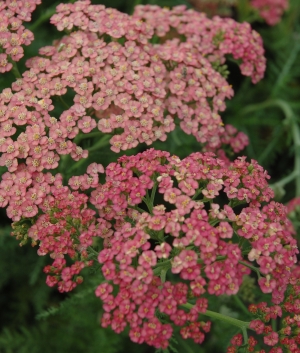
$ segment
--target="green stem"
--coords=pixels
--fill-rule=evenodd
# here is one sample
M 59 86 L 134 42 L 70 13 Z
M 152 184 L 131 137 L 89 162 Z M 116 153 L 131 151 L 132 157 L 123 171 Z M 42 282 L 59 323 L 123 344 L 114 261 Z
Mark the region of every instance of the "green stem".
M 234 326 L 238 327 L 242 332 L 244 340 L 244 344 L 247 344 L 248 340 L 248 338 L 247 329 L 251 329 L 249 327 L 250 322 L 247 322 L 243 321 L 215 312 L 208 310 L 207 309 L 205 313 L 201 313 L 201 315 L 207 316 L 211 318 L 219 320 Z M 189 303 L 185 304 L 180 305 L 189 310 L 193 308 L 193 305 Z
M 247 329 L 248 328 L 244 327 L 242 328 L 241 328 L 243 336 L 244 341 L 245 345 L 248 341 L 248 338 Z
M 97 259 L 99 254 L 99 252 L 95 251 L 92 246 L 90 246 L 88 247 L 88 251 L 89 251 L 92 256 L 93 254 L 93 257 L 91 258 Z
M 247 22 L 251 24 L 252 23 L 258 21 L 262 22 L 262 20 L 260 16 L 256 13 L 252 13 L 254 14 L 251 14 L 244 18 L 244 22 Z
M 268 144 L 264 150 L 260 155 L 257 160 L 260 165 L 262 165 L 276 146 L 278 145 L 279 139 L 282 135 L 283 131 L 282 127 L 280 125 L 275 128 L 273 133 L 272 135 L 272 139 L 269 144 Z
M 277 330 L 277 324 L 276 320 L 272 319 L 271 321 L 271 325 L 274 332 L 278 331 Z
M 288 75 L 289 72 L 291 71 L 294 64 L 297 59 L 299 50 L 300 50 L 300 43 L 299 41 L 295 41 L 295 45 L 293 45 L 293 47 L 279 75 L 278 76 L 276 81 L 272 88 L 272 93 L 270 94 L 274 97 L 278 92 L 283 82 Z
M 63 99 L 62 96 L 59 96 L 59 99 L 64 107 L 68 110 L 70 107 Z
M 140 212 L 141 213 L 145 213 L 146 211 L 137 206 L 128 206 L 128 207 L 136 210 Z
M 296 173 L 296 192 L 295 197 L 300 196 L 300 131 L 299 126 L 296 121 L 295 117 L 294 116 L 291 122 L 291 126 L 294 143 L 295 153 L 295 162 L 294 169 Z
M 64 175 L 66 170 L 68 170 L 67 167 L 71 159 L 72 158 L 68 155 L 60 155 L 59 172 L 63 175 Z
M 294 115 L 288 104 L 284 101 L 280 99 L 271 99 L 273 100 L 268 100 L 261 103 L 248 105 L 248 106 L 241 110 L 241 112 L 240 112 L 242 115 L 250 113 L 257 110 L 261 110 L 270 107 L 278 106 L 283 112 L 287 119 Z
M 171 268 L 171 260 L 168 260 L 161 262 L 156 265 L 154 271 L 153 269 L 153 274 L 156 276 L 161 275 L 162 270 L 163 271 L 167 272 L 167 270 Z
M 9 59 L 9 61 L 13 66 L 11 70 L 11 71 L 16 78 L 20 78 L 23 76 L 21 75 L 16 62 L 11 59 Z
M 249 264 L 243 261 L 238 261 L 241 265 L 245 265 L 244 266 L 249 268 L 255 272 L 256 272 L 257 276 L 259 277 L 257 278 L 261 278 L 261 274 L 258 268 L 256 268 L 256 267 Z
M 80 168 L 81 165 L 85 163 L 86 159 L 87 158 L 83 158 L 81 159 L 77 162 L 70 168 L 67 171 L 68 175 L 74 174 L 73 173 L 76 169 Z M 64 170 L 62 166 L 61 168 L 63 170 Z
M 227 258 L 226 254 L 225 256 L 217 256 L 215 261 L 222 261 L 227 259 Z M 197 262 L 199 264 L 204 264 L 203 260 L 202 259 L 198 259 Z
M 168 270 L 169 269 L 163 268 L 160 273 L 160 276 L 162 283 L 165 283 L 166 279 L 166 275 Z
M 150 214 L 152 215 L 153 205 L 151 202 L 151 199 L 150 199 L 148 191 L 147 192 L 146 197 L 143 197 L 143 200 L 145 204 L 146 204 Z
M 270 185 L 271 188 L 283 187 L 284 186 L 296 178 L 298 174 L 296 170 L 295 170 L 287 176 L 275 183 Z
M 247 322 L 236 319 L 229 316 L 218 313 L 213 311 L 207 310 L 206 311 L 206 312 L 200 314 L 202 315 L 222 321 L 237 327 L 241 329 L 248 329 L 249 327 L 250 322 Z M 183 307 L 190 310 L 191 309 L 195 306 L 189 303 L 188 303 L 180 305 Z
M 233 299 L 235 302 L 246 315 L 249 316 L 249 312 L 247 308 L 243 302 L 239 297 L 238 295 L 233 295 L 233 297 L 232 295 Z
M 152 206 L 153 206 L 154 202 L 155 195 L 158 184 L 158 182 L 155 182 L 153 187 L 152 189 L 150 201 Z
M 43 15 L 38 18 L 32 25 L 28 27 L 29 30 L 33 32 L 45 22 L 49 20 L 56 12 L 56 6 L 60 3 L 56 3 L 55 6 L 52 7 L 46 10 Z
M 103 136 L 95 145 L 90 148 L 88 148 L 88 151 L 91 152 L 96 151 L 105 146 L 108 145 L 109 140 L 111 137 L 111 136 L 106 134 L 106 135 Z
M 192 200 L 195 200 L 201 192 L 202 192 L 203 188 L 199 188 L 195 193 L 192 198 Z
M 218 224 L 221 220 L 216 218 L 216 219 L 209 220 L 209 224 L 212 226 L 214 226 Z
M 176 127 L 171 133 L 171 136 L 174 142 L 177 146 L 181 146 L 182 145 L 182 141 L 180 140 L 178 136 L 178 132 L 179 128 Z
M 74 143 L 78 145 L 81 141 L 89 138 L 93 138 L 98 137 L 102 138 L 104 135 L 104 134 L 98 131 L 93 131 L 95 132 L 85 133 L 87 134 L 81 133 L 79 133 L 73 141 Z M 110 136 L 112 135 L 108 134 L 106 134 Z

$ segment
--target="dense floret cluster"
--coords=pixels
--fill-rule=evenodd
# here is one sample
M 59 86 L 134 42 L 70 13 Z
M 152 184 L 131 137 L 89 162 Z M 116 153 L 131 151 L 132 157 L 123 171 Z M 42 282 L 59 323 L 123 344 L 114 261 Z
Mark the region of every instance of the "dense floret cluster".
M 274 25 L 278 23 L 280 21 L 283 14 L 286 9 L 287 11 L 288 5 L 288 0 L 251 0 L 251 6 L 252 6 L 259 11 L 260 16 L 270 25 Z
M 0 31 L 0 74 L 11 70 L 13 66 L 12 61 L 18 62 L 24 55 L 24 51 L 22 45 L 28 46 L 33 40 L 33 33 L 22 25 L 22 22 L 31 22 L 31 13 L 35 10 L 36 6 L 41 3 L 41 0 L 31 0 L 27 1 L 23 0 L 19 1 L 13 0 L 3 0 L 0 5 L 0 16 L 1 20 Z
M 165 141 L 167 133 L 174 130 L 176 121 L 186 133 L 191 134 L 209 150 L 218 152 L 221 157 L 227 158 L 221 150 L 223 144 L 230 144 L 235 152 L 241 151 L 248 142 L 247 137 L 230 126 L 224 127 L 219 112 L 225 109 L 225 98 L 230 98 L 234 92 L 227 82 L 211 64 L 216 60 L 224 63 L 226 53 L 242 60 L 241 69 L 244 74 L 251 75 L 254 82 L 261 78 L 265 68 L 261 38 L 246 24 L 239 24 L 230 19 L 224 21 L 218 18 L 210 21 L 202 14 L 178 7 L 172 10 L 165 10 L 158 7 L 138 7 L 132 17 L 100 5 L 92 5 L 87 1 L 80 1 L 74 4 L 64 4 L 57 6 L 58 14 L 52 17 L 52 21 L 60 29 L 78 29 L 51 46 L 40 49 L 41 56 L 28 60 L 27 65 L 30 69 L 0 95 L 0 165 L 8 167 L 8 172 L 3 175 L 0 185 L 0 200 L 2 207 L 7 206 L 8 216 L 16 221 L 23 217 L 33 216 L 37 214 L 36 200 L 31 199 L 31 190 L 34 186 L 32 175 L 48 170 L 57 169 L 62 158 L 70 155 L 75 162 L 89 155 L 79 144 L 86 134 L 100 130 L 98 140 L 104 134 L 113 135 L 110 140 L 114 153 L 134 147 L 143 142 L 149 144 L 158 139 Z M 187 38 L 182 43 L 178 37 L 154 45 L 148 42 L 155 34 L 159 37 L 165 36 L 171 27 L 177 28 L 177 33 Z M 57 106 L 54 102 L 57 97 L 68 107 L 61 114 L 51 113 Z M 71 89 L 74 97 L 69 107 L 64 101 Z M 118 43 L 117 38 L 123 38 L 123 44 Z M 109 36 L 110 40 L 105 41 L 105 36 Z M 41 191 L 44 198 L 47 193 Z
M 204 337 L 202 324 L 196 322 L 199 314 L 207 308 L 207 302 L 202 296 L 206 291 L 209 295 L 236 294 L 243 280 L 243 275 L 254 269 L 259 277 L 258 282 L 263 293 L 272 293 L 273 303 L 280 304 L 283 300 L 290 276 L 289 268 L 294 265 L 298 251 L 291 226 L 286 217 L 286 211 L 283 205 L 270 201 L 273 194 L 267 183 L 268 175 L 255 161 L 247 162 L 241 157 L 228 166 L 210 153 L 195 153 L 182 160 L 165 152 L 151 149 L 135 156 L 119 158 L 118 162 L 109 164 L 105 172 L 106 180 L 103 184 L 98 182 L 98 173 L 103 171 L 103 167 L 92 163 L 86 175 L 73 177 L 68 181 L 71 189 L 62 186 L 60 177 L 53 178 L 49 194 L 41 205 L 43 213 L 28 230 L 28 236 L 39 245 L 40 256 L 49 253 L 55 259 L 53 265 L 45 268 L 49 275 L 46 282 L 50 285 L 58 284 L 60 292 L 72 290 L 83 279 L 77 276 L 81 269 L 91 264 L 88 260 L 88 247 L 92 245 L 94 237 L 102 239 L 103 245 L 98 257 L 103 275 L 106 281 L 97 288 L 96 293 L 104 302 L 103 326 L 111 325 L 116 332 L 120 332 L 129 324 L 131 338 L 138 343 L 145 342 L 156 347 L 166 347 L 172 331 L 172 325 L 159 323 L 160 315 L 166 316 L 175 324 L 181 326 L 181 332 L 184 338 L 192 338 L 197 342 L 202 342 Z M 189 313 L 182 309 L 190 298 L 194 298 L 196 305 Z M 94 188 L 89 199 L 97 211 L 88 208 L 88 197 L 79 192 Z M 65 258 L 66 254 L 77 262 L 67 268 Z M 165 280 L 168 271 L 173 274 L 170 280 Z

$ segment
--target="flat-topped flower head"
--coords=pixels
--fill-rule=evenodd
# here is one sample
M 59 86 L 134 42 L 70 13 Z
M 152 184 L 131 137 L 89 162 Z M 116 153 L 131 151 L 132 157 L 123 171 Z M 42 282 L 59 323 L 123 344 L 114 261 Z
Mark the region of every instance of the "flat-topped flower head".
M 227 144 L 237 153 L 247 144 L 247 138 L 230 126 L 223 126 L 219 112 L 225 109 L 225 99 L 232 96 L 233 92 L 226 80 L 213 66 L 213 56 L 223 63 L 226 54 L 230 53 L 237 58 L 242 58 L 243 62 L 253 66 L 253 77 L 263 69 L 263 51 L 260 38 L 244 24 L 240 25 L 232 20 L 208 19 L 202 14 L 180 7 L 168 10 L 157 7 L 137 7 L 133 17 L 99 5 L 90 5 L 90 1 L 80 1 L 75 3 L 56 7 L 58 12 L 51 20 L 60 29 L 77 30 L 64 37 L 53 45 L 40 49 L 40 56 L 27 60 L 28 70 L 12 85 L 12 89 L 4 89 L 0 96 L 0 128 L 1 150 L 0 165 L 7 167 L 9 173 L 17 173 L 24 168 L 30 173 L 54 171 L 61 166 L 61 160 L 70 156 L 75 162 L 88 157 L 88 152 L 79 144 L 86 134 L 110 134 L 111 150 L 117 152 L 136 147 L 140 142 L 150 145 L 157 140 L 165 141 L 168 133 L 175 129 L 176 122 L 188 134 L 192 134 L 207 150 L 217 152 L 222 159 L 227 159 L 221 147 Z M 56 97 L 63 99 L 72 90 L 75 96 L 67 109 L 58 114 Z M 253 47 L 253 55 L 242 52 L 235 53 L 233 43 L 238 43 L 238 38 Z M 193 205 L 179 194 L 175 201 L 180 213 L 184 213 Z M 4 202 L 9 204 L 9 214 L 16 221 L 24 212 L 20 207 L 17 213 L 8 193 Z M 219 193 L 211 183 L 206 191 L 209 198 Z M 163 37 L 173 27 L 177 29 L 174 38 L 167 39 Z M 154 45 L 151 41 L 155 34 L 162 39 Z M 104 34 L 113 39 L 106 41 L 102 38 Z M 33 2 L 30 10 L 34 9 L 37 2 Z M 123 38 L 122 43 L 116 42 L 117 38 Z M 38 213 L 35 207 L 29 213 Z M 13 44 L 18 39 L 12 36 Z M 254 56 L 261 64 L 254 62 Z
M 95 187 L 91 194 L 90 201 L 96 208 L 101 220 L 108 224 L 109 233 L 103 234 L 104 246 L 98 257 L 105 278 L 115 290 L 118 295 L 106 295 L 106 284 L 100 284 L 95 292 L 102 300 L 109 316 L 103 317 L 103 326 L 110 325 L 117 333 L 129 324 L 130 332 L 142 331 L 157 320 L 155 308 L 169 317 L 170 321 L 180 326 L 183 338 L 193 338 L 197 343 L 204 339 L 190 333 L 188 321 L 197 320 L 199 312 L 206 310 L 207 303 L 202 303 L 199 310 L 182 313 L 181 304 L 187 303 L 188 297 L 203 300 L 202 294 L 206 292 L 210 295 L 235 295 L 243 282 L 243 275 L 249 274 L 254 262 L 261 277 L 258 282 L 263 293 L 272 293 L 274 304 L 282 303 L 291 273 L 288 269 L 294 266 L 298 250 L 284 206 L 270 200 L 273 194 L 267 183 L 269 176 L 253 159 L 250 164 L 243 156 L 229 165 L 218 159 L 211 153 L 194 153 L 182 160 L 166 152 L 150 149 L 135 156 L 124 156 L 106 168 L 106 182 Z M 147 339 L 146 331 L 139 336 L 139 342 L 145 342 L 156 347 L 165 347 L 165 339 L 152 332 L 154 341 Z M 116 319 L 120 309 L 123 314 L 122 319 L 116 327 Z M 139 320 L 134 323 L 127 317 L 136 314 Z M 126 309 L 121 309 L 122 298 L 126 298 Z M 270 342 L 276 339 L 270 337 L 265 340 Z M 245 247 L 237 239 L 244 240 Z M 179 285 L 181 294 L 176 295 Z M 168 276 L 169 271 L 174 275 Z
M 267 23 L 268 24 L 272 26 L 276 24 L 280 21 L 283 14 L 286 9 L 287 11 L 288 5 L 288 0 L 251 0 L 250 5 L 251 3 L 251 6 L 258 10 L 259 14 Z

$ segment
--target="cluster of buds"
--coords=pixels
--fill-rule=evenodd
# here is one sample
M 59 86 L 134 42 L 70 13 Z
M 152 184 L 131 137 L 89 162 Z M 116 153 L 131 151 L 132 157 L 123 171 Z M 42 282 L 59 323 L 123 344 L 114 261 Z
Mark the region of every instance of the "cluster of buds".
M 28 46 L 33 40 L 33 33 L 22 25 L 22 22 L 31 22 L 31 13 L 35 10 L 36 6 L 41 3 L 41 0 L 31 0 L 27 1 L 23 0 L 18 1 L 14 0 L 3 0 L 0 5 L 0 16 L 1 20 L 0 31 L 0 74 L 11 70 L 13 66 L 12 61 L 18 62 L 23 57 L 24 53 L 22 45 Z

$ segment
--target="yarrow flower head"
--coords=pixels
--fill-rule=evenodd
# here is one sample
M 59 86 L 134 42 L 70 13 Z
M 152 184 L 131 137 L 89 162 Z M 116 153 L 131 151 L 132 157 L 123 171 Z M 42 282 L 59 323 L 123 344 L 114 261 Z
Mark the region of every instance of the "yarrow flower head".
M 183 338 L 191 338 L 200 344 L 204 339 L 204 333 L 209 330 L 209 324 L 198 323 L 198 315 L 207 309 L 207 299 L 203 298 L 204 293 L 211 295 L 236 294 L 243 281 L 243 276 L 256 266 L 261 290 L 265 293 L 272 293 L 273 302 L 277 305 L 283 301 L 286 289 L 292 279 L 290 270 L 296 261 L 297 248 L 290 222 L 286 217 L 285 207 L 271 200 L 273 193 L 267 184 L 268 175 L 253 159 L 250 163 L 241 157 L 229 165 L 209 153 L 194 153 L 182 160 L 165 152 L 151 149 L 134 156 L 125 156 L 106 167 L 104 184 L 99 182 L 99 174 L 104 172 L 103 166 L 95 164 L 89 166 L 86 175 L 72 177 L 69 181 L 69 187 L 63 186 L 61 175 L 54 177 L 49 174 L 35 173 L 34 182 L 28 180 L 30 174 L 24 169 L 12 183 L 8 178 L 6 183 L 13 191 L 16 180 L 22 180 L 25 189 L 29 184 L 31 198 L 43 213 L 32 218 L 29 203 L 25 204 L 26 215 L 33 220 L 33 226 L 23 218 L 14 223 L 14 234 L 23 242 L 30 240 L 39 246 L 39 255 L 49 254 L 54 260 L 52 265 L 46 266 L 47 284 L 51 286 L 57 285 L 61 292 L 70 291 L 84 279 L 79 275 L 83 268 L 92 264 L 88 251 L 95 241 L 102 244 L 98 257 L 105 283 L 100 284 L 95 293 L 102 299 L 105 313 L 101 322 L 104 327 L 109 325 L 117 332 L 121 332 L 129 324 L 131 338 L 134 342 L 145 343 L 158 347 L 167 347 L 175 325 L 180 326 Z M 169 319 L 166 324 L 159 321 L 161 314 Z M 66 256 L 74 260 L 71 265 L 67 264 Z M 83 194 L 86 190 L 91 190 L 90 196 Z M 87 205 L 94 204 L 96 211 Z M 195 304 L 191 309 L 190 300 Z M 245 239 L 241 243 L 236 239 Z M 239 211 L 234 210 L 237 205 Z
M 288 0 L 251 0 L 251 6 L 258 10 L 260 15 L 268 24 L 272 26 L 276 24 L 280 21 L 283 14 L 286 9 L 287 11 L 288 5 Z
M 241 68 L 243 73 L 251 76 L 254 83 L 263 76 L 265 62 L 261 39 L 247 24 L 238 24 L 232 20 L 208 19 L 204 15 L 179 6 L 170 11 L 155 6 L 138 7 L 132 17 L 101 5 L 90 5 L 90 1 L 80 1 L 74 4 L 64 4 L 57 7 L 57 14 L 50 20 L 60 29 L 78 29 L 54 44 L 40 49 L 40 56 L 27 60 L 28 69 L 11 87 L 3 90 L 0 97 L 0 165 L 7 167 L 8 172 L 3 175 L 0 184 L 1 205 L 7 206 L 8 216 L 16 222 L 23 217 L 34 216 L 38 213 L 38 206 L 32 201 L 30 191 L 34 186 L 34 177 L 40 173 L 47 179 L 45 172 L 62 168 L 61 158 L 70 161 L 69 156 L 76 162 L 88 157 L 88 151 L 83 148 L 85 135 L 99 133 L 95 140 L 110 134 L 111 149 L 115 152 L 132 148 L 143 142 L 149 144 L 158 139 L 164 141 L 168 133 L 174 129 L 177 121 L 186 133 L 191 134 L 210 151 L 216 151 L 222 159 L 228 158 L 221 151 L 222 145 L 230 145 L 236 153 L 247 144 L 247 137 L 230 126 L 223 127 L 219 112 L 225 109 L 224 99 L 232 97 L 233 91 L 221 74 L 212 67 L 215 61 L 223 63 L 227 53 L 242 61 Z M 52 97 L 59 97 L 69 107 L 57 115 Z M 172 39 L 164 38 L 172 26 L 177 30 Z M 156 44 L 150 42 L 155 34 L 162 40 Z M 39 191 L 44 199 L 47 194 L 47 187 Z M 74 91 L 74 99 L 68 99 L 70 90 Z M 248 43 L 246 51 L 239 42 Z M 112 40 L 104 41 L 103 35 L 109 36 Z M 104 144 L 101 140 L 92 150 Z M 123 38 L 121 45 L 116 39 Z
M 262 78 L 265 68 L 265 61 L 261 38 L 246 24 L 239 24 L 233 20 L 209 19 L 202 14 L 178 6 L 171 10 L 164 10 L 157 7 L 138 7 L 132 17 L 112 9 L 107 9 L 102 5 L 90 5 L 90 1 L 80 1 L 74 4 L 64 4 L 57 7 L 57 13 L 50 21 L 60 29 L 76 30 L 53 45 L 40 49 L 40 56 L 27 61 L 28 71 L 9 88 L 3 91 L 0 99 L 1 137 L 10 138 L 18 145 L 19 153 L 8 153 L 6 144 L 2 149 L 1 165 L 6 165 L 11 173 L 17 169 L 19 158 L 25 159 L 31 170 L 55 169 L 61 156 L 70 154 L 73 159 L 78 160 L 88 155 L 77 145 L 75 137 L 98 129 L 104 134 L 113 134 L 110 140 L 112 151 L 117 152 L 135 147 L 142 142 L 149 145 L 158 139 L 165 141 L 168 133 L 174 129 L 177 122 L 186 133 L 194 135 L 199 142 L 216 151 L 226 140 L 227 133 L 223 126 L 219 112 L 225 110 L 225 99 L 233 96 L 233 91 L 223 76 L 215 69 L 216 65 L 223 65 L 227 54 L 231 54 L 242 62 L 240 66 L 243 74 L 251 76 L 254 83 Z M 74 100 L 69 102 L 69 108 L 59 115 L 50 112 L 54 110 L 53 95 L 64 99 L 69 89 L 74 91 Z M 176 29 L 170 40 L 164 38 L 172 26 Z M 26 130 L 22 135 L 18 133 L 18 126 L 25 126 Z M 155 45 L 151 42 L 154 35 L 161 39 Z M 242 146 L 235 144 L 235 150 L 239 151 Z M 103 35 L 108 36 L 111 40 L 105 41 Z M 247 43 L 247 50 L 243 48 L 242 43 Z M 123 45 L 117 42 L 121 37 Z
M 22 25 L 22 22 L 27 22 L 31 21 L 31 13 L 35 10 L 36 6 L 41 3 L 41 0 L 32 0 L 28 1 L 22 0 L 18 1 L 14 0 L 4 0 L 0 5 L 0 16 L 1 20 L 0 31 L 0 47 L 1 51 L 0 58 L 0 74 L 11 70 L 13 66 L 12 61 L 18 62 L 24 55 L 22 44 L 27 46 L 33 41 L 33 33 Z
M 182 160 L 165 152 L 152 149 L 134 156 L 119 158 L 118 163 L 111 163 L 106 169 L 106 182 L 99 183 L 97 175 L 104 170 L 95 166 L 88 167 L 92 181 L 87 182 L 87 176 L 75 177 L 69 181 L 70 189 L 61 185 L 61 179 L 55 181 L 43 203 L 44 215 L 38 216 L 35 224 L 28 229 L 28 236 L 40 246 L 39 254 L 51 253 L 55 261 L 44 270 L 50 274 L 46 282 L 51 285 L 58 284 L 60 291 L 69 291 L 76 285 L 79 271 L 90 264 L 87 260 L 87 249 L 93 242 L 92 238 L 102 239 L 103 245 L 98 257 L 103 275 L 107 282 L 100 284 L 95 293 L 102 299 L 105 312 L 102 321 L 104 327 L 109 325 L 117 332 L 121 332 L 129 324 L 131 340 L 140 343 L 145 342 L 156 347 L 167 347 L 172 331 L 172 323 L 181 327 L 181 333 L 184 338 L 191 338 L 201 343 L 209 326 L 193 328 L 200 313 L 206 310 L 208 301 L 201 296 L 206 292 L 210 295 L 236 294 L 243 281 L 243 276 L 249 273 L 255 260 L 260 276 L 259 284 L 263 292 L 272 293 L 274 303 L 281 303 L 290 278 L 289 270 L 296 261 L 297 247 L 283 206 L 270 200 L 273 194 L 267 183 L 268 175 L 255 161 L 246 162 L 245 158 L 239 158 L 228 167 L 225 162 L 215 158 L 212 153 L 195 153 Z M 80 255 L 80 260 L 68 268 L 63 259 L 66 254 L 75 259 Z M 169 323 L 160 323 L 156 307 L 162 315 L 168 317 Z M 247 248 L 238 244 L 233 236 L 246 240 Z M 89 200 L 79 192 L 92 188 Z M 185 306 L 191 298 L 196 305 L 188 311 Z M 95 206 L 96 212 L 87 208 L 88 200 Z M 243 208 L 238 212 L 233 210 L 238 205 Z M 167 273 L 174 273 L 170 278 Z

